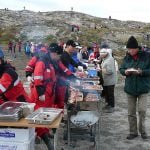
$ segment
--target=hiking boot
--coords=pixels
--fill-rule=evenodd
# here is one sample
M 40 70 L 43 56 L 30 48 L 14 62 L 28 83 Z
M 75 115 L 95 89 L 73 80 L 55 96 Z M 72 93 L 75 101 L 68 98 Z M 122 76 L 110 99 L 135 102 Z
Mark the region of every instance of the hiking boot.
M 127 137 L 128 140 L 131 140 L 139 136 L 137 135 L 139 134 L 129 134 Z
M 142 133 L 141 136 L 142 139 L 148 139 L 148 135 L 146 133 Z
M 113 113 L 114 111 L 114 107 L 109 106 L 104 112 L 107 113 Z

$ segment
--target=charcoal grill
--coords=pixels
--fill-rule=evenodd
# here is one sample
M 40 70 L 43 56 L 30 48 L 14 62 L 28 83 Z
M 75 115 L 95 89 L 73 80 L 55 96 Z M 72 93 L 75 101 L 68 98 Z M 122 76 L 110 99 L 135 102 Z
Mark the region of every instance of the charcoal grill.
M 67 140 L 68 144 L 68 149 L 70 149 L 70 142 L 74 139 L 90 139 L 91 142 L 94 142 L 94 146 L 95 145 L 97 150 L 100 150 L 99 145 L 100 137 L 100 104 L 101 100 L 100 94 L 102 89 L 96 90 L 85 89 L 84 90 L 83 85 L 81 89 L 77 89 L 80 90 L 82 93 L 83 91 L 83 101 L 78 101 L 78 100 L 74 103 L 68 103 L 66 104 L 67 114 L 67 123 L 66 125 L 67 127 L 64 133 L 64 140 Z M 85 97 L 86 97 L 88 93 L 98 94 L 97 95 L 97 97 L 95 101 L 94 100 L 90 101 L 91 100 L 85 101 Z M 90 85 L 96 84 L 95 83 L 99 82 L 96 80 L 90 81 L 92 80 L 84 80 L 80 82 L 86 82 L 91 84 Z M 90 105 L 90 103 L 94 104 L 95 106 L 94 110 L 91 110 L 90 107 L 86 107 Z M 85 107 L 83 107 L 84 106 L 85 104 Z M 93 81 L 95 82 L 93 83 Z M 97 141 L 99 142 L 96 142 Z

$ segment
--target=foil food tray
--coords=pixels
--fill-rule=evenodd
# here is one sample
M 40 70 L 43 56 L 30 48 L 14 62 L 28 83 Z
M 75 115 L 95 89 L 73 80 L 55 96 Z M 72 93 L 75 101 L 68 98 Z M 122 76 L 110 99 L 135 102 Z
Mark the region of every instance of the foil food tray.
M 35 124 L 47 124 L 45 125 L 50 124 L 58 117 L 59 117 L 59 116 L 63 110 L 64 109 L 50 108 L 39 108 L 39 109 L 35 111 L 29 115 L 25 118 L 28 122 L 28 123 Z
M 23 110 L 21 106 L 23 105 L 23 103 L 17 102 L 7 101 L 9 102 L 6 102 L 1 105 L 0 106 L 0 120 L 3 121 L 18 121 L 22 116 L 23 118 Z

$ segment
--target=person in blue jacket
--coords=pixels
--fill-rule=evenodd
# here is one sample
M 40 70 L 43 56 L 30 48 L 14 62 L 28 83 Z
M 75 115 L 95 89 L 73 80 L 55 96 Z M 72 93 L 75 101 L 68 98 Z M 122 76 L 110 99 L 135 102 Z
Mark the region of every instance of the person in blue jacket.
M 81 62 L 80 61 L 78 58 L 77 54 L 77 52 L 78 54 L 77 49 L 75 49 L 74 52 L 72 52 L 71 56 L 74 61 L 80 66 L 81 66 L 85 69 L 87 69 L 87 66 Z M 70 72 L 75 72 L 76 70 L 74 66 L 70 64 L 69 63 L 69 68 L 68 69 L 72 71 Z

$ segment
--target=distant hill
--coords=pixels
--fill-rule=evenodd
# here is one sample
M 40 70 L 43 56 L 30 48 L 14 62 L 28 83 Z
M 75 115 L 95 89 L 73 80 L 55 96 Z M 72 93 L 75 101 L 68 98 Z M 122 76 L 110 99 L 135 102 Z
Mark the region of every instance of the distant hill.
M 90 15 L 72 11 L 64 11 L 42 12 L 35 12 L 27 10 L 18 11 L 6 10 L 0 9 L 0 43 L 6 43 L 10 39 L 32 40 L 33 41 L 38 42 L 42 41 L 47 42 L 62 40 L 66 41 L 69 38 L 71 38 L 78 41 L 82 44 L 89 44 L 93 42 L 99 42 L 106 40 L 110 44 L 113 49 L 123 49 L 127 40 L 129 36 L 133 35 L 137 37 L 138 40 L 142 43 L 149 45 L 149 41 L 144 39 L 150 32 L 150 24 L 142 22 L 128 21 L 122 21 L 114 19 L 105 18 L 101 18 L 95 17 Z M 79 26 L 79 31 L 72 32 L 72 26 Z

